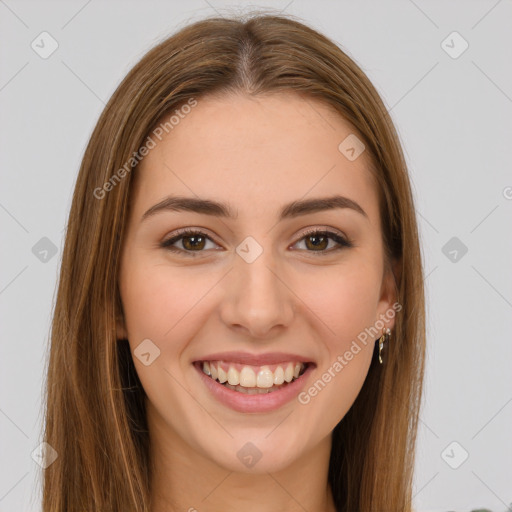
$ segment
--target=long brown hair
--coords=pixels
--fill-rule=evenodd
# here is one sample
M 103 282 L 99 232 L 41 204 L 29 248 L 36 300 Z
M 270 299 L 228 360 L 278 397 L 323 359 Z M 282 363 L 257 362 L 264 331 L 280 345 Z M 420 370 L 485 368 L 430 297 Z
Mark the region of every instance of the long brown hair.
M 425 351 L 425 314 L 421 256 L 414 205 L 407 170 L 397 133 L 380 97 L 362 70 L 335 43 L 292 17 L 259 12 L 237 17 L 204 19 L 189 25 L 148 52 L 123 80 L 104 109 L 86 149 L 77 180 L 67 228 L 52 328 L 46 389 L 44 440 L 58 452 L 58 457 L 43 473 L 43 512 L 61 512 L 150 510 L 151 466 L 148 453 L 149 440 L 144 403 L 145 394 L 136 373 L 127 341 L 116 339 L 116 321 L 123 316 L 118 286 L 118 273 L 123 236 L 127 221 L 131 186 L 137 162 L 129 159 L 147 142 L 148 135 L 164 114 L 210 93 L 238 92 L 253 95 L 282 91 L 295 92 L 330 106 L 352 125 L 365 144 L 378 185 L 382 231 L 387 263 L 395 262 L 398 301 L 401 306 L 383 366 L 374 358 L 362 389 L 348 413 L 334 429 L 328 478 L 338 511 L 410 511 L 417 426 L 422 394 Z

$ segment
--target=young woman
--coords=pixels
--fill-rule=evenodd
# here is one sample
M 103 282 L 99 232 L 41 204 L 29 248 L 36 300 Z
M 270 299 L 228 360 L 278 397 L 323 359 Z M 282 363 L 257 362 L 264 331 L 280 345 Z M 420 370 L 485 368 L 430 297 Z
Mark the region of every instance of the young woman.
M 334 42 L 289 16 L 254 15 L 245 18 L 211 18 L 189 25 L 147 53 L 121 83 L 101 115 L 85 153 L 75 189 L 65 243 L 51 339 L 44 439 L 58 455 L 44 472 L 43 507 L 44 512 L 111 511 L 393 511 L 411 511 L 415 439 L 422 392 L 425 345 L 422 268 L 414 206 L 406 167 L 395 129 L 378 94 L 360 68 Z

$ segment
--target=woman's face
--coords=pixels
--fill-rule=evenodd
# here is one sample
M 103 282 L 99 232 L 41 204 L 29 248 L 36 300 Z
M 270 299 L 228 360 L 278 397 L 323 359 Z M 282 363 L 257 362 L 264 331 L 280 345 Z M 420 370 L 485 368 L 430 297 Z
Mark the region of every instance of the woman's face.
M 381 335 L 383 317 L 387 327 L 393 328 L 391 275 L 385 274 L 377 192 L 369 172 L 367 154 L 362 151 L 349 124 L 322 104 L 288 92 L 252 98 L 240 95 L 201 99 L 175 122 L 151 138 L 156 144 L 138 166 L 121 263 L 120 288 L 125 320 L 117 335 L 129 340 L 135 366 L 146 393 L 149 428 L 160 447 L 185 450 L 189 456 L 234 471 L 278 471 L 330 442 L 330 433 L 351 407 L 363 384 L 369 368 L 376 339 Z M 347 198 L 330 202 L 311 202 L 336 196 Z M 287 380 L 303 371 L 301 362 L 307 371 L 287 385 Z M 365 334 L 365 330 L 377 325 L 378 334 Z M 231 383 L 232 390 L 212 377 Z M 180 233 L 185 228 L 197 233 Z M 170 202 L 179 196 L 181 203 Z

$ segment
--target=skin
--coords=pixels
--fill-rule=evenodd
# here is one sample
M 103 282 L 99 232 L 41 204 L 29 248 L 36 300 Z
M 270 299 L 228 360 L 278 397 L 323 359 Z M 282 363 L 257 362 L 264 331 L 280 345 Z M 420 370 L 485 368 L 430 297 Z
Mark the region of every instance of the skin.
M 205 386 L 191 362 L 216 351 L 290 352 L 306 356 L 317 365 L 304 389 L 309 387 L 344 353 L 363 330 L 375 324 L 396 300 L 391 273 L 385 272 L 377 192 L 368 169 L 367 153 L 350 162 L 337 147 L 354 129 L 322 103 L 289 92 L 250 98 L 242 94 L 198 99 L 198 104 L 144 159 L 136 172 L 128 227 L 123 245 L 119 282 L 125 321 L 120 320 L 118 338 L 128 338 L 133 353 L 143 339 L 149 339 L 160 349 L 160 355 L 147 367 L 134 356 L 134 364 L 147 395 L 147 410 L 154 475 L 152 483 L 153 512 L 184 511 L 335 511 L 327 479 L 332 430 L 352 406 L 367 376 L 376 337 L 361 345 L 361 351 L 305 406 L 294 399 L 274 412 L 241 414 L 218 402 Z M 229 202 L 239 215 L 234 220 L 190 212 L 163 211 L 141 221 L 142 214 L 170 194 Z M 284 204 L 305 198 L 326 197 L 339 193 L 359 203 L 368 217 L 348 208 L 329 210 L 277 222 L 277 215 Z M 199 229 L 211 238 L 195 257 L 171 252 L 158 244 L 187 227 Z M 339 245 L 332 240 L 317 249 L 303 235 L 309 228 L 328 229 L 352 239 L 355 247 L 333 250 Z M 234 251 L 247 236 L 255 238 L 264 252 L 250 265 Z M 236 454 L 249 440 L 257 446 L 263 456 L 251 469 L 243 466 Z M 192 252 L 182 237 L 173 246 Z M 393 318 L 385 326 L 393 329 Z

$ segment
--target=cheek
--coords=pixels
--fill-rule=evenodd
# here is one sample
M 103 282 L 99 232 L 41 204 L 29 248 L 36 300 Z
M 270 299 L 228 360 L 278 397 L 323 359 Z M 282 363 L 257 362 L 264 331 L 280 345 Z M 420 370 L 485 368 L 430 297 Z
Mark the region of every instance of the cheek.
M 371 362 L 374 349 L 374 337 L 364 331 L 375 324 L 382 277 L 376 260 L 363 264 L 360 260 L 357 265 L 347 265 L 329 269 L 323 268 L 321 273 L 302 280 L 302 293 L 308 296 L 305 302 L 321 321 L 317 321 L 315 330 L 324 343 L 325 355 L 316 371 L 315 378 L 299 397 L 299 401 L 308 411 L 311 418 L 322 418 L 322 425 L 326 432 L 332 429 L 348 411 L 357 397 L 365 381 Z
M 158 267 L 144 267 L 134 264 L 127 269 L 126 274 L 127 278 L 122 282 L 121 293 L 127 328 L 130 341 L 134 343 L 140 338 L 160 339 L 165 332 L 172 327 L 175 322 L 174 317 L 179 305 L 180 290 L 175 281 L 165 282 Z
M 340 265 L 322 268 L 320 272 L 302 275 L 298 294 L 321 321 L 330 345 L 340 350 L 366 328 L 372 326 L 376 319 L 382 277 L 379 272 L 379 267 L 377 263 L 369 260 L 366 264 L 360 261 L 356 264 Z
M 148 261 L 138 255 L 128 260 L 120 275 L 120 288 L 129 343 L 137 373 L 151 402 L 158 405 L 156 409 L 163 411 L 174 408 L 178 410 L 183 389 L 175 378 L 180 372 L 181 355 L 201 324 L 197 317 L 201 311 L 201 299 L 209 288 L 207 281 L 195 280 L 199 284 L 193 285 L 188 277 L 187 270 L 182 268 L 171 268 L 165 264 Z M 139 358 L 138 354 L 150 352 L 149 362 Z M 147 347 L 142 351 L 139 347 Z
M 370 344 L 364 345 L 359 343 L 357 349 L 336 352 L 327 363 L 320 368 L 308 385 L 298 396 L 298 401 L 307 413 L 304 420 L 307 424 L 310 418 L 319 422 L 319 426 L 326 434 L 332 430 L 346 414 L 352 406 L 360 392 L 366 379 L 371 362 L 372 350 Z M 346 358 L 349 353 L 351 358 Z
M 189 340 L 193 338 L 195 331 L 201 327 L 200 317 L 204 314 L 205 303 L 204 298 L 208 291 L 215 283 L 213 274 L 197 275 L 197 269 L 188 269 L 184 267 L 171 267 L 162 262 L 148 263 L 141 258 L 132 258 L 121 274 L 121 294 L 129 340 L 133 351 L 142 340 L 149 338 L 157 344 L 163 355 L 172 356 L 164 359 L 177 361 L 176 355 L 179 355 Z

